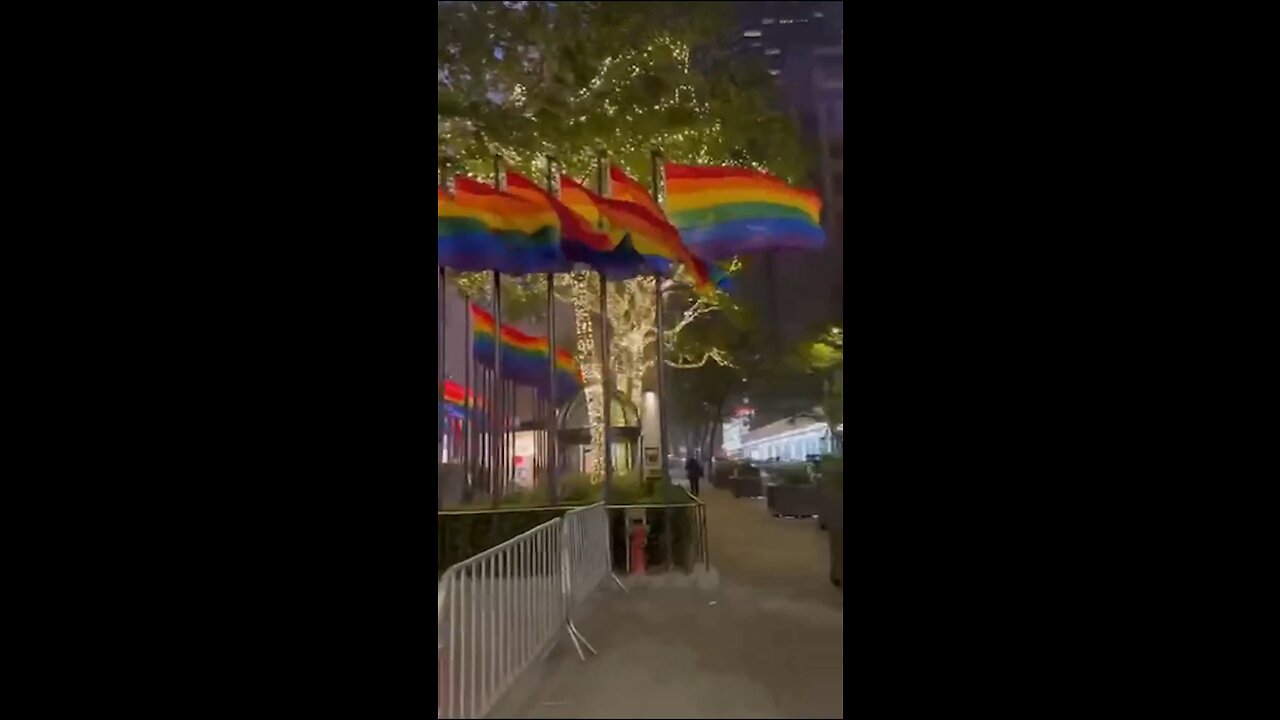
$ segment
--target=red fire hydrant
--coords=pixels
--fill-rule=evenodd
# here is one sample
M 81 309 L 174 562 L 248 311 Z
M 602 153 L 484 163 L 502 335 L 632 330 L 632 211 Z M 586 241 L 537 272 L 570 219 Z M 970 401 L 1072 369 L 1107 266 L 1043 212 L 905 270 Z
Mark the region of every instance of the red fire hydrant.
M 632 528 L 630 536 L 631 566 L 631 572 L 634 574 L 645 574 L 646 570 L 645 548 L 646 542 L 646 529 L 643 523 L 637 521 Z

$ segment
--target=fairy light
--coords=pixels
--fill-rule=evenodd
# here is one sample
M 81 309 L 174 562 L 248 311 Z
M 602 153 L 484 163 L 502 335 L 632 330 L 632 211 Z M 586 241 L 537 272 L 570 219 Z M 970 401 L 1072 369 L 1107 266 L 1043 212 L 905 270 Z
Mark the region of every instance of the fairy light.
M 595 345 L 591 326 L 589 280 L 587 272 L 575 272 L 572 276 L 574 285 L 573 302 L 577 342 L 576 347 L 577 359 L 583 372 L 585 397 L 588 415 L 594 459 L 591 471 L 591 482 L 596 485 L 603 480 L 603 457 L 601 453 L 604 445 L 604 433 L 601 421 L 603 393 L 600 365 L 595 355 Z

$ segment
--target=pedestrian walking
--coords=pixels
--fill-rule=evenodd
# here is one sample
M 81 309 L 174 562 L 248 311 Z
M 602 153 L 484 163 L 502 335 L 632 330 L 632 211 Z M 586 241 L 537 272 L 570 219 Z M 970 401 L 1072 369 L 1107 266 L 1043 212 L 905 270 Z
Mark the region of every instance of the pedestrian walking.
M 690 483 L 691 491 L 695 496 L 699 495 L 699 482 L 703 475 L 703 468 L 695 457 L 691 456 L 686 461 L 685 465 L 686 475 Z

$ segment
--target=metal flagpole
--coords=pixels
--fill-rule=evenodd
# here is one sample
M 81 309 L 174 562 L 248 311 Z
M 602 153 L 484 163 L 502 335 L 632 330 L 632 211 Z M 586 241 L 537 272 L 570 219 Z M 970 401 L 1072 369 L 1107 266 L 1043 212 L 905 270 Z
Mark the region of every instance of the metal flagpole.
M 482 467 L 483 487 L 491 497 L 493 493 L 492 472 L 492 435 L 494 423 L 494 402 L 492 396 L 492 373 L 490 369 L 480 366 L 482 390 L 486 408 L 486 428 L 484 432 L 477 432 L 477 437 L 480 444 L 477 453 L 477 461 Z
M 512 485 L 513 465 L 513 446 L 514 434 L 513 429 L 515 424 L 516 414 L 514 386 L 514 381 L 508 380 L 505 384 L 504 406 L 507 410 L 507 418 L 506 431 L 504 435 L 504 474 L 503 478 L 504 496 L 509 493 Z
M 657 370 L 659 426 L 662 475 L 664 488 L 670 484 L 670 477 L 667 465 L 668 451 L 667 422 L 665 386 L 664 335 L 664 321 L 662 287 L 662 278 L 655 275 L 655 294 L 657 337 Z M 660 202 L 660 169 L 659 160 L 662 152 L 656 148 L 651 151 L 651 162 L 652 194 L 655 202 Z
M 664 498 L 670 497 L 670 478 L 668 466 L 668 457 L 666 411 L 664 343 L 665 343 L 662 280 L 661 275 L 655 275 L 655 297 L 657 336 L 656 362 L 660 460 L 663 494 Z M 664 547 L 666 561 L 668 568 L 674 565 L 672 545 L 673 514 L 671 507 L 667 506 L 664 511 L 665 519 Z M 655 203 L 660 202 L 660 173 L 659 158 L 662 152 L 655 147 L 651 152 L 651 191 Z
M 547 324 L 549 361 L 548 388 L 546 397 L 547 411 L 544 422 L 546 426 L 548 499 L 551 505 L 558 505 L 558 489 L 555 458 L 556 454 L 556 427 L 555 419 L 556 397 L 556 355 L 554 289 L 554 273 L 547 273 Z M 558 198 L 560 194 L 560 185 L 558 175 L 554 169 L 555 158 L 547 154 L 547 189 L 553 197 Z
M 603 399 L 602 404 L 604 428 L 604 501 L 606 505 L 612 501 L 612 485 L 613 473 L 612 450 L 611 413 L 612 385 L 611 379 L 607 284 L 604 272 L 599 272 L 600 297 L 602 380 Z M 604 197 L 609 197 L 608 153 L 602 149 L 597 154 L 597 192 Z
M 438 421 L 437 426 L 438 444 L 437 461 L 438 465 L 437 484 L 437 511 L 443 506 L 443 485 L 439 476 L 439 471 L 443 461 L 444 435 L 445 433 L 443 404 L 444 386 L 446 334 L 445 330 L 446 316 L 446 269 L 441 265 L 438 269 L 439 298 L 438 305 Z M 439 160 L 439 178 L 440 186 L 448 190 L 447 174 L 448 160 L 442 156 Z
M 503 410 L 501 442 L 499 448 L 499 461 L 500 465 L 499 486 L 500 494 L 504 497 L 508 494 L 509 470 L 509 432 L 510 424 L 509 381 L 504 378 L 499 387 Z
M 445 302 L 445 268 L 441 266 L 438 270 L 438 284 L 439 288 L 438 311 L 439 315 L 438 324 L 438 422 L 437 426 L 438 444 L 437 460 L 438 466 L 443 464 L 444 426 L 443 398 L 444 390 L 444 376 L 446 335 L 445 330 L 446 315 Z M 439 511 L 442 505 L 443 495 L 443 485 L 437 475 L 437 506 Z
M 539 457 L 541 458 L 543 483 L 547 486 L 548 496 L 550 500 L 550 466 L 548 462 L 549 444 L 549 429 L 544 425 L 543 432 L 540 439 L 541 444 L 539 452 Z M 545 393 L 539 393 L 538 397 L 539 411 L 538 417 L 544 418 L 544 424 L 547 416 L 547 401 Z
M 493 488 L 492 507 L 496 509 L 500 503 L 501 481 L 501 448 L 505 431 L 505 408 L 502 402 L 502 376 L 501 353 L 502 342 L 501 321 L 501 292 L 500 271 L 494 270 L 493 279 L 494 357 L 494 396 L 497 401 L 491 427 L 491 463 L 493 467 Z M 494 187 L 500 190 L 504 188 L 503 163 L 501 156 L 495 153 L 493 161 L 494 173 Z
M 529 389 L 528 396 L 530 400 L 531 417 L 535 422 L 531 429 L 533 441 L 533 447 L 531 463 L 532 481 L 532 487 L 536 489 L 543 480 L 541 463 L 543 458 L 542 449 L 542 433 L 540 425 L 536 421 L 540 419 L 541 404 L 538 387 L 534 386 Z
M 464 406 L 466 410 L 464 417 L 463 467 L 465 480 L 464 492 L 467 503 L 474 499 L 475 467 L 473 460 L 473 451 L 472 436 L 475 425 L 476 405 L 476 397 L 473 385 L 472 365 L 474 360 L 473 355 L 473 343 L 471 319 L 472 315 L 470 298 L 464 295 L 465 312 L 464 323 L 465 351 L 464 374 Z

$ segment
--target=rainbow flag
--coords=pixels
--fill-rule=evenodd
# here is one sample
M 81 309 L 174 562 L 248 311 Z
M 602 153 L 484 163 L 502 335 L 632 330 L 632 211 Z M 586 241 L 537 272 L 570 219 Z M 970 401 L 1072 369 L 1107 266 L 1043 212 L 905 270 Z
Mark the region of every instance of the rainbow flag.
M 443 399 L 446 415 L 462 418 L 467 415 L 468 405 L 473 409 L 479 411 L 483 406 L 482 399 L 476 397 L 473 392 L 465 392 L 463 387 L 454 381 L 446 380 L 444 386 Z
M 613 197 L 640 205 L 656 216 L 665 217 L 663 212 L 655 200 L 648 192 L 646 188 L 630 177 L 617 165 L 610 163 L 611 195 Z
M 821 200 L 816 193 L 791 187 L 779 178 L 754 170 L 732 167 L 696 167 L 666 162 L 667 206 L 669 217 L 692 252 L 707 260 L 718 260 L 741 254 L 786 248 L 815 249 L 825 245 L 826 237 L 820 222 Z
M 638 182 L 630 177 L 617 164 L 611 164 L 610 168 L 611 188 L 611 193 L 613 197 L 635 203 L 647 209 L 656 216 L 666 218 L 665 214 L 656 201 L 649 193 L 647 189 Z M 730 288 L 729 276 L 725 268 L 712 263 L 706 263 L 708 278 L 713 286 L 726 290 Z M 694 257 L 705 262 L 704 258 L 699 257 L 691 251 Z
M 503 377 L 521 384 L 546 389 L 548 385 L 548 356 L 549 344 L 546 338 L 528 335 L 512 327 L 504 325 L 502 329 L 502 360 Z M 473 303 L 471 309 L 473 321 L 473 354 L 482 365 L 489 367 L 493 366 L 495 325 L 492 315 Z M 583 383 L 581 371 L 573 355 L 559 348 L 556 354 L 556 398 L 558 403 L 563 404 L 577 395 Z
M 640 205 L 628 201 L 606 198 L 592 192 L 567 176 L 561 176 L 562 194 L 570 208 L 593 206 L 612 237 L 628 236 L 636 250 L 655 273 L 663 275 L 670 273 L 674 263 L 682 263 L 693 273 L 696 287 L 705 291 L 712 288 L 705 263 L 690 253 L 683 243 L 677 230 L 660 215 L 656 215 Z
M 567 271 L 570 266 L 560 251 L 560 222 L 552 209 L 464 177 L 455 178 L 455 192 L 453 196 L 438 188 L 438 265 L 465 271 L 492 270 L 512 274 Z
M 456 442 L 462 443 L 462 424 L 468 417 L 480 429 L 487 429 L 487 418 L 482 409 L 483 405 L 482 400 L 471 393 L 464 392 L 464 388 L 456 382 L 446 379 L 439 403 L 442 417 L 439 432 L 443 434 L 452 431 Z M 470 407 L 474 412 L 469 413 L 466 400 L 470 396 Z
M 645 264 L 642 258 L 637 254 L 629 241 L 616 242 L 581 215 L 532 181 L 513 171 L 507 171 L 508 192 L 524 199 L 550 207 L 558 215 L 561 231 L 561 249 L 564 257 L 569 261 L 587 264 L 612 280 L 623 280 L 642 274 L 645 270 Z

